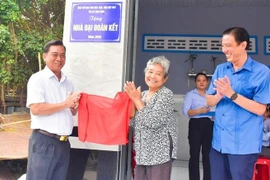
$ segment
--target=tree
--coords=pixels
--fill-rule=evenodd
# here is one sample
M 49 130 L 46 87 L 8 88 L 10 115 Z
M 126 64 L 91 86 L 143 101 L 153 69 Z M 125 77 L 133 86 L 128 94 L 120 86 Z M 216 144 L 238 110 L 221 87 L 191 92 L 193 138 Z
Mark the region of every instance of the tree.
M 0 52 L 1 50 L 0 59 L 0 75 L 1 97 L 2 105 L 4 108 L 4 113 L 6 112 L 5 93 L 6 90 L 13 89 L 15 93 L 20 93 L 21 99 L 21 106 L 25 105 L 22 99 L 26 91 L 27 80 L 33 73 L 39 71 L 38 60 L 38 53 L 41 53 L 43 45 L 48 41 L 52 39 L 62 39 L 63 33 L 64 13 L 65 1 L 45 0 L 2 0 L 0 8 Z
M 0 12 L 1 12 L 0 17 L 0 24 L 1 22 L 0 31 L 0 49 L 1 53 L 0 58 L 0 73 L 1 95 L 1 99 L 2 103 L 1 103 L 4 108 L 4 113 L 6 112 L 5 93 L 5 87 L 10 81 L 12 77 L 11 72 L 11 66 L 16 62 L 17 58 L 17 48 L 15 31 L 13 22 L 14 24 L 19 18 L 19 9 L 15 2 L 11 0 L 6 0 L 2 2 L 1 1 Z

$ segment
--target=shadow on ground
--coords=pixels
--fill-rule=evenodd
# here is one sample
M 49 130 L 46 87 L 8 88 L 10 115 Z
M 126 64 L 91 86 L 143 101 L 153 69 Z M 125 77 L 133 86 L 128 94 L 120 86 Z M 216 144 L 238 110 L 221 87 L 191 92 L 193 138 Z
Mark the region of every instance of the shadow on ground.
M 22 176 L 22 175 L 26 173 L 27 163 L 27 159 L 22 159 L 18 160 L 4 160 L 0 161 L 0 180 L 16 180 Z

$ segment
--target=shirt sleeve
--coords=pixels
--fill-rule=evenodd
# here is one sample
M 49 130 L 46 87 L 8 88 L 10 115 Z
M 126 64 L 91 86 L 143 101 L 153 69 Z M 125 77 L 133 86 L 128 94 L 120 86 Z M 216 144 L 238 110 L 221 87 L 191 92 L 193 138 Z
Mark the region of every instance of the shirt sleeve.
M 31 76 L 28 82 L 27 87 L 27 100 L 26 107 L 30 108 L 29 107 L 30 105 L 36 103 L 41 103 L 45 102 L 44 90 L 42 86 L 42 80 L 36 77 L 39 77 L 34 75 L 32 76 Z
M 258 80 L 259 82 L 261 78 L 261 81 L 255 90 L 253 99 L 258 102 L 264 104 L 269 104 L 270 102 L 270 94 L 269 96 L 270 89 L 270 71 L 268 68 L 265 73 L 261 73 L 260 79 L 258 76 Z
M 188 114 L 188 110 L 192 109 L 191 108 L 192 102 L 192 96 L 191 92 L 188 92 L 185 96 L 183 106 L 182 107 L 182 111 L 185 116 L 190 116 Z
M 173 111 L 174 113 L 174 101 L 172 92 L 167 94 L 167 93 L 162 92 L 156 96 L 154 100 L 155 100 L 153 106 L 145 105 L 140 111 L 136 113 L 135 118 L 136 127 L 140 129 L 146 127 L 153 129 L 157 129 L 167 124 L 170 117 L 174 116 Z
M 216 94 L 216 90 L 214 90 L 215 86 L 214 85 L 214 80 L 216 80 L 218 76 L 217 77 L 218 71 L 219 66 L 218 65 L 213 75 L 212 76 L 211 83 L 210 81 L 209 87 L 207 91 L 207 94 L 210 95 L 215 95 Z

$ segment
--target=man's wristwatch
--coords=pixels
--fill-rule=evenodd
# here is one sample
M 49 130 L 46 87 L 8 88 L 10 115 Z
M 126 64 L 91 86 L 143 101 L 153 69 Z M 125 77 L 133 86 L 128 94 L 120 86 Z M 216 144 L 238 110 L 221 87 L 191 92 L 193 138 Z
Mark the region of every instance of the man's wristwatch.
M 235 92 L 230 98 L 231 100 L 235 100 L 238 96 L 239 95 Z

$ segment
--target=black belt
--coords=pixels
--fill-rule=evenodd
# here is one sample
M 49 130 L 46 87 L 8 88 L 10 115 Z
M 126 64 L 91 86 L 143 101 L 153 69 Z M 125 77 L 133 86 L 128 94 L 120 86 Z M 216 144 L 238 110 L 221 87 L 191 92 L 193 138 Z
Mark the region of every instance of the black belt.
M 50 133 L 44 130 L 39 129 L 35 129 L 36 132 L 43 134 L 56 139 L 60 141 L 68 141 L 68 136 L 61 136 L 56 134 Z

